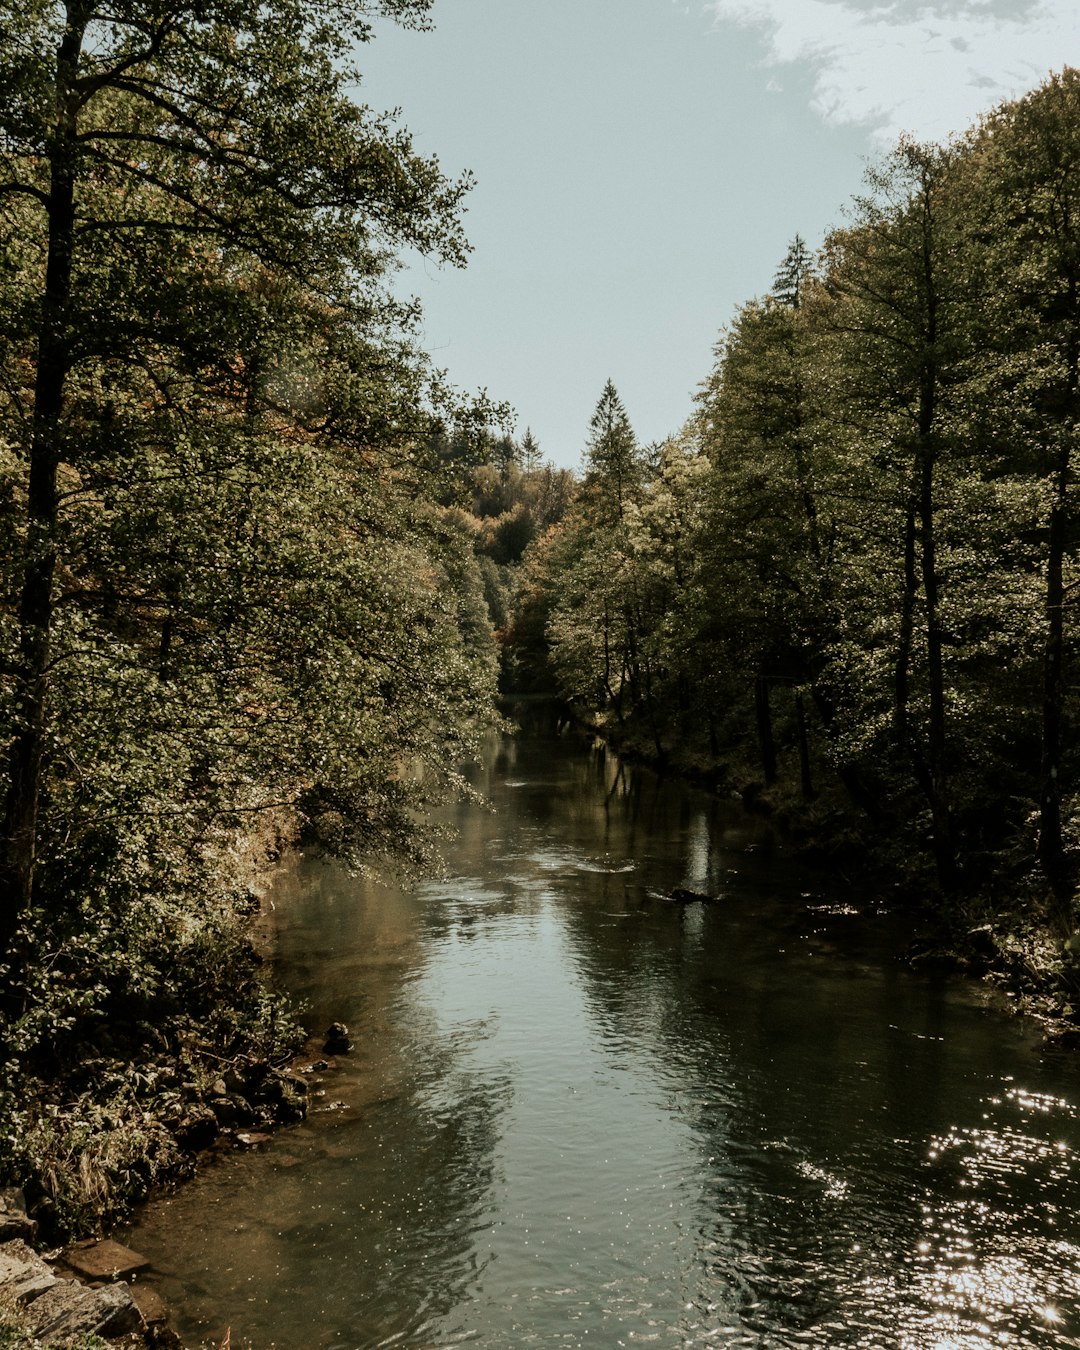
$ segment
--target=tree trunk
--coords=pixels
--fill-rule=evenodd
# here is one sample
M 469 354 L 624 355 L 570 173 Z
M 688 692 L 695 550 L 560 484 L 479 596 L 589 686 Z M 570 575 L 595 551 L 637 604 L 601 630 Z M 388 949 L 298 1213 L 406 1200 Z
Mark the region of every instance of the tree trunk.
M 755 699 L 756 717 L 763 772 L 766 786 L 770 786 L 775 783 L 777 776 L 777 766 L 767 680 L 765 676 L 759 676 L 755 683 Z
M 796 689 L 794 696 L 800 766 L 801 795 L 804 801 L 812 801 L 815 795 L 812 782 L 805 704 L 802 689 Z
M 19 643 L 15 674 L 16 705 L 20 714 L 9 753 L 9 778 L 0 869 L 0 948 L 8 952 L 32 898 L 37 848 L 38 818 L 47 729 L 47 705 L 58 511 L 58 479 L 63 401 L 70 362 L 68 327 L 71 293 L 75 219 L 74 196 L 76 165 L 76 72 L 87 17 L 72 5 L 57 56 L 55 128 L 47 150 L 50 167 L 47 264 L 39 330 L 30 451 L 25 552 L 19 607 Z

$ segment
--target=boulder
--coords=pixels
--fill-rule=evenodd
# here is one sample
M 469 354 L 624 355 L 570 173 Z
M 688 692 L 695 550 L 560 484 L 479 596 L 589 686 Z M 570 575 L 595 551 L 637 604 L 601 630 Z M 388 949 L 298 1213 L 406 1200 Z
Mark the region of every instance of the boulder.
M 234 1094 L 215 1097 L 209 1101 L 208 1105 L 219 1125 L 224 1128 L 249 1125 L 254 1121 L 255 1117 L 250 1104 L 241 1096 Z
M 91 1288 L 73 1281 L 57 1280 L 27 1307 L 26 1318 L 32 1332 L 47 1342 L 90 1334 L 107 1338 L 123 1336 L 141 1329 L 144 1322 L 127 1284 L 112 1284 L 99 1288 Z
M 12 1238 L 24 1238 L 28 1242 L 34 1241 L 34 1236 L 38 1230 L 38 1224 L 26 1213 L 26 1197 L 19 1187 L 0 1187 L 0 1242 L 7 1242 Z
M 347 1026 L 339 1022 L 333 1022 L 327 1030 L 323 1050 L 325 1054 L 336 1055 L 348 1053 L 352 1047 Z
M 130 1287 L 133 1299 L 145 1323 L 149 1326 L 165 1323 L 168 1317 L 168 1309 L 164 1300 L 157 1290 L 146 1284 L 136 1283 Z
M 0 1245 L 0 1297 L 18 1304 L 31 1303 L 58 1281 L 49 1266 L 21 1239 L 12 1239 Z
M 16 1239 L 32 1241 L 36 1233 L 37 1225 L 27 1214 L 23 1191 L 19 1188 L 0 1188 L 0 1242 Z
M 217 1116 L 209 1107 L 202 1103 L 198 1103 L 187 1108 L 171 1127 L 179 1145 L 189 1152 L 196 1152 L 211 1145 L 214 1141 L 219 1131 Z

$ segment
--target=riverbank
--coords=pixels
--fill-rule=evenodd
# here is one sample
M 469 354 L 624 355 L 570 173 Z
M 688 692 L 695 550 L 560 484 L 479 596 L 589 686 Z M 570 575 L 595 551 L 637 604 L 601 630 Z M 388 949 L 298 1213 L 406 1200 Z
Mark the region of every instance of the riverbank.
M 13 1213 L 0 1230 L 39 1253 L 54 1255 L 109 1232 L 152 1193 L 187 1180 L 203 1158 L 214 1151 L 257 1148 L 275 1127 L 305 1118 L 309 1081 L 292 1064 L 306 1037 L 295 1008 L 269 980 L 256 931 L 264 893 L 286 839 L 269 828 L 219 855 L 204 884 L 147 904 L 153 923 L 137 911 L 111 933 L 108 953 L 92 950 L 65 936 L 59 925 L 44 935 L 41 957 L 10 982 L 9 1009 L 3 1028 L 6 1052 L 0 1059 L 0 1187 Z M 11 1275 L 0 1333 L 0 1347 L 53 1344 L 71 1331 L 65 1311 L 58 1321 L 38 1299 L 49 1285 L 37 1267 L 28 1275 Z M 163 1344 L 159 1326 L 138 1315 L 124 1334 Z M 84 1332 L 94 1334 L 95 1307 L 87 1305 Z M 10 1258 L 17 1269 L 27 1253 L 13 1252 Z
M 914 854 L 905 848 L 904 835 L 857 807 L 838 777 L 820 776 L 808 794 L 801 783 L 796 751 L 790 747 L 790 762 L 781 761 L 774 783 L 765 783 L 757 756 L 735 748 L 723 757 L 678 745 L 658 751 L 655 741 L 641 731 L 581 715 L 565 704 L 561 713 L 583 736 L 598 738 L 623 760 L 679 779 L 721 797 L 739 801 L 746 811 L 767 821 L 790 854 L 822 882 L 856 876 L 870 912 L 906 915 L 908 922 L 897 946 L 897 959 L 920 971 L 976 981 L 991 988 L 1012 1012 L 1039 1020 L 1049 1041 L 1080 1047 L 1080 934 L 1063 932 L 1050 888 L 1037 872 L 1018 870 L 1006 875 L 980 878 L 977 884 L 946 897 L 941 893 L 926 850 Z

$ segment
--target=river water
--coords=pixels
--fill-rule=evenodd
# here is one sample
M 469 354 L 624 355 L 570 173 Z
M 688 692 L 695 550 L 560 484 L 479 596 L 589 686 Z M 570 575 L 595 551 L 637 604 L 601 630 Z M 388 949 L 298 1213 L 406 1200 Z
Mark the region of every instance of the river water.
M 1080 1347 L 1080 1068 L 1075 1055 L 1043 1048 L 1038 1029 L 995 1008 L 977 987 L 918 976 L 890 957 L 890 920 L 870 920 L 857 876 L 812 887 L 739 809 L 567 741 L 502 740 L 474 778 L 492 809 L 466 804 L 447 813 L 459 836 L 446 847 L 449 877 L 408 892 L 309 863 L 285 870 L 275 895 L 274 956 L 280 981 L 311 1004 L 310 1025 L 347 1021 L 357 1049 L 324 1075 L 309 1120 L 255 1153 L 222 1156 L 186 1188 L 148 1208 L 127 1238 L 149 1257 L 187 1343 L 247 1343 L 259 1350 L 360 1350 L 364 1347 L 900 1347 Z M 717 897 L 714 903 L 671 904 L 663 897 L 679 885 Z

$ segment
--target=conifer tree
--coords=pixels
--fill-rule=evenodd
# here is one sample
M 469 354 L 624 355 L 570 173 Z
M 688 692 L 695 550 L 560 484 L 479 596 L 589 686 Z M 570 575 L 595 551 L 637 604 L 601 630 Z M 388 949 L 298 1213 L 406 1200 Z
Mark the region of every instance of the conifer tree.
M 627 413 L 613 382 L 608 379 L 590 421 L 590 432 L 584 456 L 586 483 L 592 486 L 596 494 L 600 518 L 623 521 L 627 506 L 641 487 L 643 476 L 643 460 Z
M 804 285 L 813 276 L 813 257 L 801 236 L 796 233 L 773 280 L 772 295 L 782 303 L 796 310 L 800 307 Z

